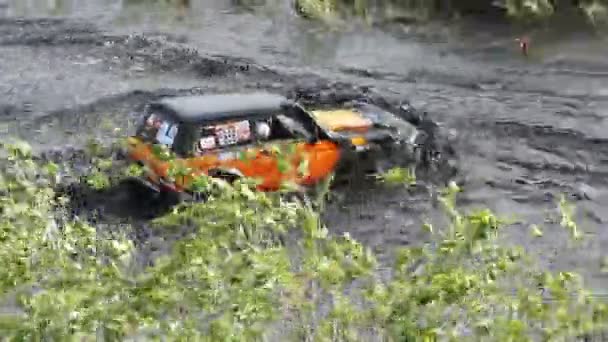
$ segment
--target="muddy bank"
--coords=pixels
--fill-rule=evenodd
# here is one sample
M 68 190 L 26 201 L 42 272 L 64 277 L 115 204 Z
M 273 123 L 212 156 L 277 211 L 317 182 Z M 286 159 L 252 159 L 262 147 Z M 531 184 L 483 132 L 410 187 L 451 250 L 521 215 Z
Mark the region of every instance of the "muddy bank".
M 459 176 L 466 192 L 460 200 L 466 207 L 489 207 L 503 214 L 517 215 L 518 223 L 508 227 L 511 241 L 525 245 L 556 267 L 572 267 L 584 273 L 595 288 L 606 288 L 606 278 L 600 271 L 601 246 L 608 243 L 605 208 L 608 204 L 606 169 L 608 143 L 604 138 L 608 82 L 602 63 L 565 56 L 542 62 L 525 61 L 499 52 L 509 51 L 508 41 L 487 40 L 468 50 L 453 43 L 416 40 L 404 33 L 373 31 L 320 37 L 307 47 L 326 57 L 307 60 L 298 52 L 302 45 L 290 46 L 285 42 L 296 34 L 293 25 L 281 32 L 282 20 L 258 20 L 250 14 L 223 14 L 210 10 L 218 27 L 206 24 L 191 30 L 163 28 L 152 31 L 136 25 L 112 29 L 94 25 L 84 19 L 1 19 L 0 24 L 0 93 L 1 136 L 16 133 L 36 143 L 37 149 L 63 148 L 70 145 L 77 149 L 94 133 L 106 138 L 127 134 L 136 118 L 133 113 L 145 102 L 163 95 L 261 89 L 276 91 L 309 104 L 335 104 L 363 97 L 389 107 L 406 98 L 454 131 L 462 168 Z M 333 232 L 347 231 L 388 257 L 392 246 L 422 242 L 427 237 L 420 229 L 420 222 L 440 220 L 428 192 L 410 193 L 400 188 L 389 189 L 371 186 L 345 190 L 343 198 L 332 202 L 325 216 Z M 579 206 L 581 228 L 592 238 L 582 248 L 569 250 L 565 230 L 546 218 L 556 216 L 556 202 L 562 191 Z M 239 45 L 234 39 L 234 27 L 256 31 L 247 42 Z M 528 226 L 532 223 L 544 226 L 545 238 L 532 240 Z M 302 27 L 299 36 L 312 37 Z M 227 40 L 225 51 L 221 51 L 222 39 Z M 99 128 L 105 125 L 113 129 L 99 132 Z

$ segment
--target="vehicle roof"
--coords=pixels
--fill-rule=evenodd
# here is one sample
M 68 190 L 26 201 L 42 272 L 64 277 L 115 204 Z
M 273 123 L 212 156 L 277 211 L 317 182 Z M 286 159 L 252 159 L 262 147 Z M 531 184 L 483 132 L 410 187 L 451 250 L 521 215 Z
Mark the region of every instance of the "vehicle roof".
M 286 97 L 277 94 L 264 92 L 256 92 L 252 93 L 233 93 L 187 96 L 167 97 L 155 102 L 151 103 L 150 109 L 162 109 L 179 121 L 186 123 L 201 123 L 205 122 L 244 118 L 248 118 L 252 116 L 268 116 L 281 110 L 285 104 L 289 103 Z

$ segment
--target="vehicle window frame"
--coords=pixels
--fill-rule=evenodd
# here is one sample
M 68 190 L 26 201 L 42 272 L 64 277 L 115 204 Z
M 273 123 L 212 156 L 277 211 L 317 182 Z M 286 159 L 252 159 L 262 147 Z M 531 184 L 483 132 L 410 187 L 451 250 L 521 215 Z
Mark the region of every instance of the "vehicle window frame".
M 248 146 L 254 145 L 256 141 L 253 123 L 251 118 L 243 118 L 239 119 L 235 119 L 217 120 L 191 125 L 191 139 L 188 139 L 188 143 L 190 152 L 189 154 L 196 157 L 199 157 L 205 154 L 241 148 Z M 243 121 L 248 121 L 251 138 L 244 142 L 238 142 L 234 144 L 223 145 L 217 144 L 217 138 L 215 134 L 211 135 L 204 135 L 203 130 L 212 126 L 226 125 L 226 124 L 242 122 Z M 197 147 L 203 137 L 208 137 L 210 136 L 214 136 L 216 139 L 215 147 L 210 149 L 202 150 Z
M 267 116 L 254 116 L 235 119 L 215 120 L 194 125 L 191 139 L 186 143 L 190 146 L 191 155 L 197 156 L 220 151 L 227 151 L 252 146 L 260 146 L 270 143 L 288 140 L 301 141 L 305 141 L 318 136 L 317 132 L 307 127 L 307 122 L 313 129 L 318 128 L 313 119 L 303 110 L 290 106 L 275 112 L 269 112 Z M 203 137 L 212 136 L 203 134 L 204 128 L 232 123 L 237 123 L 240 121 L 247 121 L 249 124 L 251 138 L 244 142 L 226 145 L 219 145 L 216 140 L 215 147 L 204 150 L 199 149 L 197 145 Z M 275 124 L 281 125 L 281 129 L 286 130 L 290 137 L 282 138 L 259 139 L 255 129 L 256 125 L 260 121 L 266 121 L 273 129 Z M 293 131 L 279 116 L 283 116 L 288 119 L 293 120 L 302 129 Z M 294 115 L 294 111 L 303 111 L 298 114 Z
M 171 151 L 175 151 L 176 146 L 180 143 L 183 124 L 180 122 L 175 120 L 168 114 L 161 111 L 152 110 L 148 107 L 146 107 L 143 114 L 136 131 L 135 136 L 147 143 L 154 145 L 163 145 L 168 147 Z M 175 127 L 176 131 L 170 143 L 165 143 L 158 140 L 158 136 L 163 124 L 169 124 L 165 131 L 166 133 Z M 147 122 L 153 114 L 162 122 L 161 127 L 155 128 L 153 136 L 145 130 L 148 129 Z M 170 136 L 164 134 L 168 137 Z

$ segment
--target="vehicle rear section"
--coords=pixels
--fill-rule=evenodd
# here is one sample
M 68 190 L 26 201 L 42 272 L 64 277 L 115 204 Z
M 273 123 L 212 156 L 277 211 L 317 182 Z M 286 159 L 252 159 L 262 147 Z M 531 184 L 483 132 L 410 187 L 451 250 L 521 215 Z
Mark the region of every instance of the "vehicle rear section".
M 144 168 L 144 174 L 135 178 L 143 185 L 157 192 L 164 191 L 178 191 L 179 189 L 168 179 L 169 167 L 169 161 L 165 158 L 173 149 L 176 138 L 179 131 L 179 126 L 168 117 L 159 113 L 149 112 L 147 111 L 143 113 L 142 118 L 137 128 L 135 135 L 128 138 L 127 156 L 130 161 L 136 163 Z

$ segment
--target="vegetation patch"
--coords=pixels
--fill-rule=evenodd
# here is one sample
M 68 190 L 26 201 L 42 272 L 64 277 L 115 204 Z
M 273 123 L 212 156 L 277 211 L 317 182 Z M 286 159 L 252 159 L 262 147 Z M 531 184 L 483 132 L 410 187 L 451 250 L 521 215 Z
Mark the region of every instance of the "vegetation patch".
M 480 0 L 458 1 L 447 0 L 435 1 L 403 0 L 385 0 L 380 2 L 363 0 L 295 0 L 295 6 L 299 13 L 305 17 L 325 20 L 347 15 L 363 17 L 370 20 L 374 18 L 384 20 L 391 20 L 423 21 L 440 17 L 450 17 L 466 15 L 471 16 L 479 16 L 501 14 L 506 18 L 529 21 L 535 21 L 547 19 L 557 14 L 567 15 L 572 12 L 577 12 L 587 17 L 590 23 L 594 25 L 603 24 L 607 18 L 607 7 L 608 3 L 604 0 L 581 0 L 577 1 L 563 0 Z
M 554 273 L 540 270 L 521 248 L 500 246 L 499 240 L 506 223 L 489 211 L 460 212 L 453 203 L 460 190 L 453 184 L 440 197 L 450 223 L 447 227 L 427 227 L 431 237 L 423 247 L 402 247 L 392 265 L 389 279 L 379 278 L 380 267 L 372 251 L 348 235 L 335 236 L 324 226 L 312 206 L 296 201 L 288 201 L 279 193 L 256 192 L 251 181 L 241 179 L 232 184 L 202 175 L 196 186 L 207 193 L 205 202 L 182 204 L 153 222 L 161 234 L 181 230 L 181 239 L 167 243 L 167 251 L 142 264 L 139 257 L 146 244 L 136 245 L 129 235 L 128 226 L 120 230 L 101 229 L 67 213 L 66 200 L 54 192 L 66 165 L 42 165 L 33 159 L 27 144 L 5 145 L 1 149 L 0 202 L 2 217 L 0 224 L 0 293 L 3 309 L 0 319 L 0 334 L 10 340 L 132 340 L 139 337 L 148 340 L 216 340 L 248 341 L 274 337 L 280 340 L 359 341 L 377 337 L 392 341 L 471 340 L 513 341 L 540 340 L 574 340 L 602 332 L 608 322 L 608 306 L 593 300 L 577 274 L 565 272 Z M 414 181 L 410 172 L 393 170 L 381 180 L 408 186 Z M 575 233 L 568 211 L 563 216 L 563 225 Z M 108 165 L 97 160 L 94 173 L 109 169 Z

